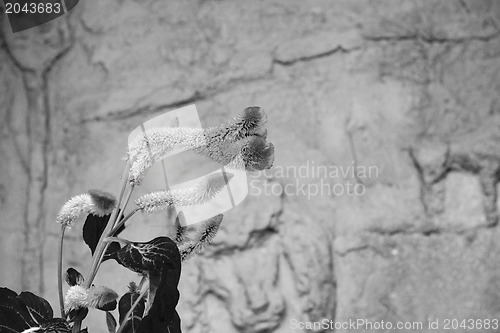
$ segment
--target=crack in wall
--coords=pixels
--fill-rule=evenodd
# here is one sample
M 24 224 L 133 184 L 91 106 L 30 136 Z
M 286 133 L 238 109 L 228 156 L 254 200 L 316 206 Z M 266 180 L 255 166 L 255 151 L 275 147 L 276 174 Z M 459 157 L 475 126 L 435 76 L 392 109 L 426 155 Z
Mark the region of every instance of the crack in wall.
M 341 45 L 327 51 L 315 54 L 299 57 L 288 60 L 284 60 L 277 58 L 278 57 L 273 58 L 273 63 L 284 66 L 290 66 L 300 62 L 307 62 L 329 57 L 336 54 L 347 54 L 354 51 L 361 49 L 361 47 L 346 48 Z
M 13 65 L 20 73 L 22 79 L 27 105 L 25 118 L 27 143 L 26 144 L 26 157 L 20 161 L 26 175 L 27 181 L 23 214 L 23 244 L 21 260 L 21 288 L 43 293 L 44 289 L 44 246 L 46 238 L 45 230 L 46 214 L 46 192 L 49 180 L 49 165 L 48 160 L 51 138 L 51 130 L 50 89 L 49 80 L 50 74 L 57 63 L 69 52 L 73 45 L 73 34 L 68 23 L 71 34 L 70 42 L 51 59 L 49 63 L 42 68 L 31 69 L 25 66 L 18 60 L 12 51 L 6 39 L 4 31 L 0 29 L 0 35 L 1 47 Z M 20 144 L 14 143 L 17 149 L 21 150 Z M 9 116 L 13 109 L 8 109 Z
M 382 36 L 368 35 L 362 36 L 364 40 L 372 42 L 395 42 L 416 41 L 421 43 L 432 44 L 459 44 L 472 41 L 489 42 L 494 39 L 500 37 L 500 31 L 496 31 L 493 33 L 482 36 L 481 35 L 451 38 L 447 37 L 426 36 L 420 33 L 416 32 L 411 34 L 404 35 L 386 36 Z

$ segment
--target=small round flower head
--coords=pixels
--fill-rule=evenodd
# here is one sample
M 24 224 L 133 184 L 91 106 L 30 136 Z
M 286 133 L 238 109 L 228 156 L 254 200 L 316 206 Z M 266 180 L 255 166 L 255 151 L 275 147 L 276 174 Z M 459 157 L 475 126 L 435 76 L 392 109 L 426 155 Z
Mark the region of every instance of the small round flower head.
M 189 188 L 181 189 L 175 189 L 168 191 L 163 191 L 153 192 L 142 196 L 135 202 L 141 211 L 149 213 L 164 210 L 174 206 L 184 207 L 203 203 L 217 196 L 218 193 L 227 185 L 226 181 L 232 178 L 233 174 L 229 173 L 225 173 L 225 177 L 221 174 L 211 174 L 195 185 Z
M 82 286 L 78 285 L 73 285 L 75 286 L 70 287 L 66 294 L 65 299 L 65 310 L 69 311 L 84 307 L 88 307 L 89 305 L 88 298 L 89 300 L 89 293 L 88 289 Z
M 56 218 L 56 221 L 66 227 L 70 228 L 86 218 L 90 211 L 93 205 L 91 197 L 89 194 L 82 194 L 73 197 L 65 203 L 59 212 Z
M 109 288 L 104 286 L 88 288 L 83 288 L 85 287 L 78 285 L 70 287 L 65 297 L 65 307 L 68 311 L 75 310 L 79 308 L 98 308 L 102 307 L 118 298 L 118 294 Z
M 75 196 L 66 202 L 57 214 L 56 221 L 61 224 L 69 228 L 70 228 L 82 221 L 86 219 L 89 214 L 93 214 L 103 216 L 111 213 L 115 205 L 115 201 L 112 195 L 105 193 L 105 192 L 93 190 L 88 193 Z

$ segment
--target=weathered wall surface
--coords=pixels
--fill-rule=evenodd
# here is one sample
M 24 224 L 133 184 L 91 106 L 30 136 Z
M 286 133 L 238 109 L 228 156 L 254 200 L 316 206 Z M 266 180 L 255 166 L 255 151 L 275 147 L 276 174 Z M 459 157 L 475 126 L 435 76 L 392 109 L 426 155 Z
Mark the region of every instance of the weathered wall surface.
M 252 178 L 251 197 L 227 215 L 211 249 L 183 266 L 179 311 L 186 332 L 291 332 L 291 319 L 301 321 L 365 319 L 373 321 L 423 321 L 425 328 L 429 319 L 499 318 L 500 312 L 500 270 L 498 238 L 498 183 L 500 172 L 500 2 L 496 1 L 388 1 L 82 1 L 70 15 L 29 31 L 13 34 L 3 21 L 0 57 L 0 138 L 0 221 L 0 283 L 17 290 L 26 289 L 44 292 L 55 307 L 55 245 L 58 229 L 54 222 L 55 213 L 69 196 L 94 188 L 117 192 L 127 134 L 141 121 L 184 104 L 195 103 L 207 124 L 215 124 L 254 104 L 268 111 L 270 140 L 276 145 L 275 169 Z M 80 243 L 80 230 L 72 230 L 68 236 L 66 264 L 85 271 L 89 263 L 87 249 Z M 130 238 L 144 240 L 167 230 L 158 216 L 139 221 L 127 231 Z M 106 264 L 101 279 L 122 292 L 132 275 L 116 277 L 118 265 Z M 332 167 L 348 170 L 373 167 L 376 172 L 368 174 L 334 173 Z M 276 189 L 291 183 L 284 195 L 265 194 L 265 189 Z M 363 195 L 350 195 L 346 192 L 356 183 Z M 312 175 L 324 165 L 333 173 Z M 303 168 L 307 173 L 295 175 L 291 167 Z M 337 193 L 327 193 L 336 185 Z

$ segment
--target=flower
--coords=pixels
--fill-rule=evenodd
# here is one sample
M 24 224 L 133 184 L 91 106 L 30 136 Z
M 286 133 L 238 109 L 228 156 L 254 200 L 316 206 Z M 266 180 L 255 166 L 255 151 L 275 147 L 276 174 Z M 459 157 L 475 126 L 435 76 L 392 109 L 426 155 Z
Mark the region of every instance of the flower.
M 240 146 L 232 147 L 232 144 L 250 136 L 259 137 L 264 140 L 268 132 L 263 128 L 267 119 L 265 113 L 260 107 L 255 106 L 246 108 L 237 118 L 224 125 L 205 129 L 177 127 L 173 128 L 169 127 L 153 128 L 146 131 L 144 136 L 139 138 L 128 147 L 127 159 L 132 163 L 129 172 L 129 182 L 134 185 L 140 185 L 148 169 L 155 163 L 163 159 L 170 152 L 177 150 L 192 150 L 200 154 L 207 156 L 224 165 L 232 161 L 239 153 Z M 227 154 L 222 153 L 227 151 Z
M 148 213 L 164 210 L 172 206 L 189 206 L 203 203 L 217 196 L 218 193 L 227 185 L 226 180 L 231 179 L 233 175 L 230 173 L 225 173 L 225 175 L 221 174 L 212 174 L 206 177 L 200 182 L 193 187 L 182 189 L 175 189 L 167 191 L 160 191 L 149 193 L 140 197 L 136 202 L 136 204 L 141 211 Z
M 88 192 L 91 197 L 94 207 L 93 206 L 94 211 L 92 213 L 99 216 L 104 216 L 110 214 L 116 206 L 116 201 L 115 197 L 111 194 L 100 190 L 89 190 Z
M 88 288 L 79 285 L 75 285 L 70 287 L 66 294 L 65 299 L 65 307 L 68 311 L 75 310 L 79 308 L 100 308 L 111 302 L 115 301 L 118 298 L 118 294 L 110 288 L 103 286 Z
M 86 218 L 88 214 L 93 214 L 103 216 L 111 213 L 116 204 L 113 196 L 104 192 L 94 190 L 87 193 L 75 196 L 66 202 L 57 214 L 56 221 L 62 225 L 70 228 Z
M 195 235 L 193 239 L 188 241 L 181 241 L 178 245 L 181 256 L 181 262 L 190 258 L 196 253 L 200 252 L 215 236 L 223 219 L 223 215 L 219 214 L 211 218 L 200 223 L 196 229 Z

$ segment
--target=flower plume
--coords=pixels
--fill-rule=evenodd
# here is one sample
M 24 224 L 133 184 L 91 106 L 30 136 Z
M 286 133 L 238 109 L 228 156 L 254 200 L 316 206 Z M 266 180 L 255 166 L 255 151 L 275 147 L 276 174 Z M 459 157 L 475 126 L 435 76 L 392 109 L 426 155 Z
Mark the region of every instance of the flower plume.
M 64 226 L 70 228 L 86 218 L 90 214 L 101 216 L 103 216 L 111 213 L 116 203 L 114 197 L 110 194 L 100 191 L 94 190 L 87 193 L 79 195 L 73 197 L 64 204 L 57 215 L 56 221 Z
M 161 160 L 170 152 L 177 150 L 185 151 L 190 150 L 213 159 L 225 166 L 236 158 L 240 152 L 241 145 L 233 145 L 243 139 L 250 137 L 258 137 L 265 141 L 267 132 L 264 126 L 267 120 L 266 115 L 262 108 L 254 106 L 246 108 L 237 118 L 224 125 L 205 129 L 177 127 L 169 127 L 153 128 L 146 131 L 144 136 L 140 137 L 129 145 L 127 157 L 131 164 L 129 175 L 129 182 L 134 185 L 141 185 L 146 172 L 152 165 Z
M 118 298 L 118 294 L 110 288 L 103 286 L 89 288 L 85 288 L 79 285 L 75 285 L 70 287 L 66 295 L 65 300 L 65 307 L 68 311 L 75 310 L 79 308 L 102 308 L 107 304 L 114 301 Z
M 136 202 L 136 204 L 141 211 L 148 213 L 156 212 L 167 209 L 173 206 L 180 206 L 182 207 L 205 203 L 207 201 L 217 196 L 218 193 L 227 185 L 226 180 L 231 179 L 233 175 L 230 173 L 225 173 L 225 177 L 221 174 L 211 174 L 192 187 L 184 189 L 175 189 L 167 191 L 160 191 L 154 192 L 141 196 Z
M 195 254 L 200 252 L 215 236 L 223 219 L 223 215 L 220 214 L 213 217 L 198 224 L 196 229 L 195 234 L 192 240 L 184 241 L 179 242 L 178 245 L 182 261 L 186 260 L 190 258 Z

